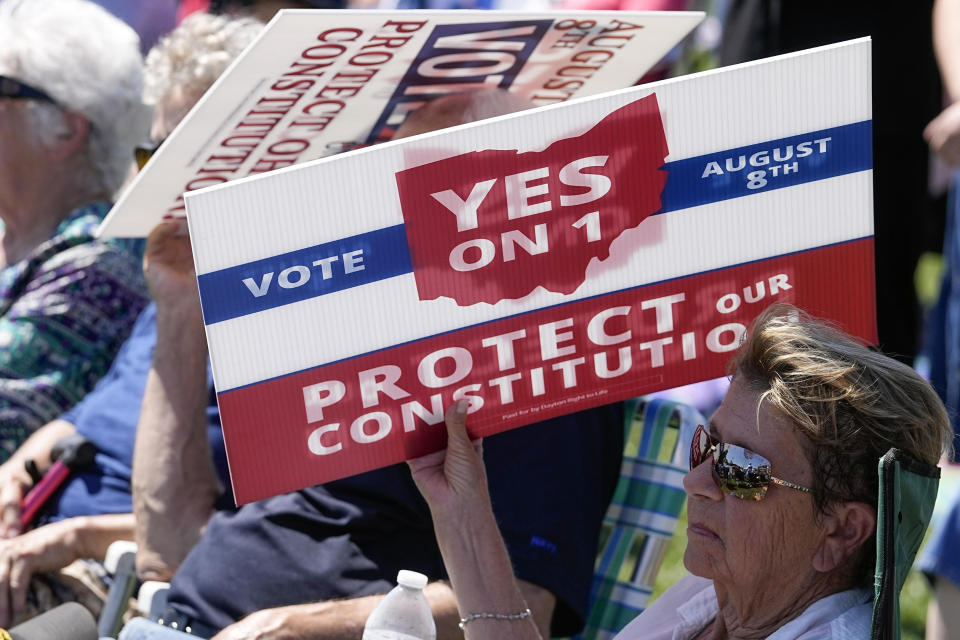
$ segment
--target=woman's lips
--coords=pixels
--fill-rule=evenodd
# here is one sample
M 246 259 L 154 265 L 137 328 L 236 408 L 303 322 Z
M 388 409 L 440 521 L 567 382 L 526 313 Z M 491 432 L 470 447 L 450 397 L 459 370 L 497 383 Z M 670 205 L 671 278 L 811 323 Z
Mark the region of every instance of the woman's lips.
M 718 540 L 721 538 L 712 530 L 702 524 L 692 523 L 688 525 L 687 530 L 688 536 L 693 535 Z

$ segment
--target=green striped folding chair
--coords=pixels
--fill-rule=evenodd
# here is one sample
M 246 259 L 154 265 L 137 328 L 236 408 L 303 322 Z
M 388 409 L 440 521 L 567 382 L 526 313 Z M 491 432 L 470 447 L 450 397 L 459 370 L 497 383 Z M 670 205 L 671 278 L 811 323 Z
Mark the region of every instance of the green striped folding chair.
M 879 487 L 877 533 L 877 559 L 875 573 L 875 590 L 871 640 L 901 640 L 900 593 L 928 527 L 936 501 L 941 473 L 939 467 L 927 465 L 896 449 L 891 449 L 879 462 Z
M 688 466 L 689 445 L 697 425 L 704 422 L 703 416 L 693 407 L 662 399 L 641 397 L 627 401 L 625 416 L 625 447 L 620 478 L 603 524 L 591 595 L 590 611 L 584 630 L 578 639 L 604 640 L 613 636 L 646 607 L 667 546 L 673 534 L 686 497 L 681 483 Z

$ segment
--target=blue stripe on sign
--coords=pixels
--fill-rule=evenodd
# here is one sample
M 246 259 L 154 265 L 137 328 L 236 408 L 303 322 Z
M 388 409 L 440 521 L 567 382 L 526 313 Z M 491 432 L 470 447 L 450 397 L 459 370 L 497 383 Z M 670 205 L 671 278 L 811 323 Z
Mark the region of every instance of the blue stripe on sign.
M 404 225 L 401 224 L 198 276 L 205 323 L 211 324 L 389 278 L 412 271 Z
M 412 268 L 403 224 L 363 234 L 198 276 L 205 321 L 208 325 L 411 272 Z M 658 214 L 872 169 L 872 139 L 870 120 L 666 163 L 663 169 L 669 174 L 661 199 L 662 206 Z
M 872 165 L 872 135 L 871 120 L 851 124 L 666 163 L 664 168 L 668 173 L 668 179 L 661 197 L 662 207 L 658 213 L 668 212 L 871 169 Z

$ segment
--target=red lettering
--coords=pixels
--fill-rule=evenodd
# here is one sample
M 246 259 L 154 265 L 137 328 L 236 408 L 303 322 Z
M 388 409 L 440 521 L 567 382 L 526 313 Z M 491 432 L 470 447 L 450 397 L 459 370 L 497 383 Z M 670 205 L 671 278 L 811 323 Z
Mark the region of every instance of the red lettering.
M 352 86 L 326 86 L 317 93 L 315 97 L 328 98 L 338 96 L 350 97 L 355 95 L 359 92 L 363 85 L 356 85 Z
M 292 70 L 285 73 L 284 76 L 308 76 L 319 77 L 325 74 L 324 70 L 332 64 L 331 62 L 316 64 L 308 64 L 300 62 L 294 62 L 291 66 Z M 297 67 L 302 67 L 298 71 Z M 319 70 L 319 72 L 315 73 L 314 72 Z
M 426 21 L 417 22 L 405 21 L 396 21 L 390 20 L 383 24 L 385 29 L 388 27 L 394 28 L 397 33 L 410 33 L 415 32 L 422 28 L 426 25 Z
M 346 46 L 339 44 L 325 44 L 323 45 L 315 45 L 305 50 L 301 53 L 301 57 L 304 58 L 313 60 L 322 59 L 329 59 L 337 57 L 346 51 Z M 328 54 L 314 53 L 317 52 L 324 52 L 329 50 L 333 50 L 333 54 Z
M 582 51 L 572 56 L 571 60 L 574 62 L 583 62 L 602 63 L 607 61 L 614 56 L 613 52 L 602 50 L 588 50 L 586 51 Z M 607 56 L 599 60 L 595 59 L 596 54 Z
M 301 139 L 286 139 L 275 142 L 268 147 L 267 153 L 275 155 L 288 155 L 293 154 L 298 155 L 308 148 L 310 145 L 309 141 Z
M 257 162 L 251 170 L 250 174 L 260 173 L 290 166 L 296 162 L 296 158 L 282 158 L 278 159 L 264 158 L 257 161 Z
M 303 108 L 302 113 L 308 115 L 315 115 L 312 110 L 316 107 L 327 105 L 336 105 L 338 108 L 332 111 L 328 111 L 319 115 L 327 115 L 339 113 L 345 106 L 345 102 L 341 100 L 318 100 L 307 105 Z
M 371 38 L 368 44 L 364 45 L 362 49 L 374 48 L 381 46 L 385 48 L 400 48 L 410 40 L 412 39 L 412 36 L 400 37 L 390 37 L 378 35 Z
M 368 52 L 362 52 L 355 55 L 349 60 L 349 64 L 356 66 L 368 66 L 381 65 L 389 61 L 393 56 L 393 54 L 389 52 L 370 51 Z M 373 56 L 372 60 L 368 59 Z
M 362 34 L 362 29 L 342 27 L 328 30 L 320 34 L 317 39 L 322 42 L 349 42 L 357 40 Z M 344 37 L 331 39 L 329 34 L 336 34 L 338 33 L 345 33 L 352 34 L 352 37 Z
M 309 89 L 316 83 L 312 80 L 287 80 L 279 79 L 271 86 L 271 90 L 278 91 L 287 91 L 301 88 L 305 90 Z M 297 74 L 288 74 L 292 76 Z
M 190 191 L 227 182 L 229 178 L 222 176 L 213 175 L 215 176 L 207 176 L 195 178 L 188 183 L 183 191 Z

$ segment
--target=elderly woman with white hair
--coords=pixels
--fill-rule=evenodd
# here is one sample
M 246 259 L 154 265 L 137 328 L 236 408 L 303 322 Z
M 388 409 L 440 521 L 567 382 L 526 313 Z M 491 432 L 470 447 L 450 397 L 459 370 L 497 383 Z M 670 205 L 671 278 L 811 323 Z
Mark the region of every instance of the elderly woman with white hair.
M 83 397 L 106 371 L 147 298 L 138 256 L 119 245 L 96 240 L 95 230 L 110 207 L 110 200 L 129 172 L 135 146 L 146 138 L 149 112 L 142 102 L 142 61 L 135 32 L 101 8 L 84 0 L 1 0 L 0 5 L 0 218 L 3 224 L 0 242 L 0 460 L 6 459 L 32 431 L 61 414 Z
M 103 604 L 103 585 L 96 565 L 88 560 L 103 560 L 109 545 L 114 541 L 135 539 L 131 481 L 134 443 L 145 388 L 157 342 L 158 307 L 151 303 L 143 310 L 110 369 L 94 390 L 64 415 L 39 428 L 0 468 L 0 627 L 7 627 L 66 601 L 79 601 L 98 615 Z M 144 98 L 155 107 L 152 137 L 156 143 L 163 140 L 200 96 L 259 33 L 264 25 L 250 18 L 231 18 L 198 12 L 190 15 L 148 53 L 144 77 Z M 34 483 L 24 467 L 29 459 L 43 472 L 57 441 L 77 433 L 97 446 L 98 454 L 90 466 L 68 478 L 30 523 L 36 526 L 28 531 L 22 520 L 21 499 Z M 173 500 L 185 497 L 180 493 L 205 494 L 209 485 L 219 495 L 218 476 L 212 472 L 209 478 L 189 468 L 177 476 L 189 488 L 173 494 Z M 215 411 L 206 443 L 191 441 L 191 447 L 222 459 L 223 443 Z M 206 349 L 184 339 L 182 332 L 176 335 L 176 344 L 198 358 L 205 372 Z M 178 523 L 186 516 L 166 493 L 149 505 L 175 514 Z M 156 545 L 189 545 L 181 534 L 164 539 L 162 532 L 148 539 Z M 147 250 L 148 261 L 165 248 L 149 242 Z M 156 349 L 183 364 L 180 351 Z M 137 523 L 144 530 L 151 523 L 142 518 Z M 176 387 L 160 385 L 179 397 Z M 157 484 L 160 476 L 152 475 L 150 483 Z M 149 467 L 150 460 L 136 465 Z

